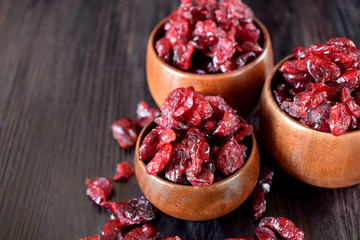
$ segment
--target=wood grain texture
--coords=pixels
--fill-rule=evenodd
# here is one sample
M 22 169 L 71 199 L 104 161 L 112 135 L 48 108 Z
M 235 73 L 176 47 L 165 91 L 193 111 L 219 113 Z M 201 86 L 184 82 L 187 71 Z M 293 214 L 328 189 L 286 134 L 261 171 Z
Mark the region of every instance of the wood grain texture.
M 148 89 L 145 77 L 145 56 L 147 39 L 153 27 L 177 7 L 179 1 L 159 0 L 61 0 L 0 0 L 0 239 L 74 239 L 99 233 L 109 217 L 109 213 L 93 204 L 85 194 L 86 187 L 85 182 L 86 177 L 93 179 L 99 176 L 112 177 L 118 162 L 127 161 L 133 164 L 134 150 L 121 150 L 111 136 L 110 124 L 118 118 L 125 116 L 134 117 L 137 101 L 144 100 L 155 106 Z M 360 46 L 360 0 L 271 0 L 244 0 L 269 30 L 272 40 L 276 62 L 289 54 L 296 45 L 308 46 L 316 42 L 324 42 L 333 36 L 347 36 Z M 282 216 L 290 218 L 305 231 L 306 239 L 360 239 L 360 185 L 339 189 L 325 189 L 313 187 L 297 181 L 277 169 L 272 190 L 268 195 L 268 207 L 267 216 Z M 183 239 L 221 239 L 253 234 L 256 224 L 252 219 L 251 204 L 249 200 L 232 213 L 220 218 L 203 222 L 182 221 L 162 214 L 153 223 L 159 230 L 162 236 L 179 236 Z M 127 183 L 115 183 L 115 192 L 111 201 L 121 201 L 142 194 L 133 176 Z M 274 162 L 262 151 L 262 162 Z M 257 123 L 256 116 L 249 121 Z

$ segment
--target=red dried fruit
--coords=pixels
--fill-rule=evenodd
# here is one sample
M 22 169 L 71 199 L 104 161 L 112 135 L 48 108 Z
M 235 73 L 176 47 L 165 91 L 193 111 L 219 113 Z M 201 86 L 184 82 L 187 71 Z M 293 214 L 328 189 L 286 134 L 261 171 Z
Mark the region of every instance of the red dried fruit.
M 360 83 L 360 79 L 359 76 L 360 74 L 358 70 L 356 69 L 348 69 L 346 72 L 345 70 L 337 80 L 336 78 L 336 83 L 338 84 L 338 88 L 342 89 L 343 88 L 355 89 L 355 88 L 359 87 Z
M 111 127 L 114 139 L 118 142 L 119 146 L 123 148 L 128 148 L 134 146 L 136 142 L 137 138 L 137 122 L 129 118 L 122 118 L 117 121 L 113 123 L 112 123 Z
M 234 137 L 237 142 L 239 142 L 243 140 L 246 136 L 250 136 L 253 132 L 253 126 L 248 124 L 241 123 L 241 125 L 237 132 L 235 133 Z
M 354 43 L 349 39 L 342 37 L 335 37 L 337 38 L 333 38 L 326 42 L 328 43 L 325 44 L 330 45 L 337 45 L 346 48 L 351 51 L 357 50 L 356 49 L 356 47 Z
M 341 96 L 342 100 L 343 103 L 347 105 L 352 113 L 353 116 L 357 118 L 360 118 L 360 104 L 359 106 L 355 100 L 354 100 L 350 94 L 350 92 L 348 88 L 343 88 Z
M 104 240 L 122 240 L 124 236 L 122 232 L 121 226 L 120 222 L 116 219 L 112 220 L 110 220 L 106 223 L 102 229 L 102 235 Z
M 336 79 L 340 76 L 341 72 L 340 68 L 336 65 L 336 64 L 314 55 L 313 55 L 306 57 L 306 66 L 308 71 L 312 76 L 315 80 L 317 82 L 325 82 L 332 81 Z
M 113 177 L 113 180 L 118 181 L 116 180 L 125 179 L 123 180 L 130 178 L 134 173 L 134 168 L 127 162 L 123 162 L 118 164 L 117 165 L 117 170 Z
M 300 122 L 305 124 L 311 128 L 317 130 L 324 132 L 330 132 L 330 130 L 328 122 L 331 106 L 329 101 L 323 101 L 321 104 L 313 108 L 308 111 L 305 117 L 299 120 Z
M 190 158 L 188 149 L 187 148 L 183 143 L 175 143 L 173 148 L 173 152 L 172 157 L 168 165 L 166 166 L 165 171 L 165 178 L 173 182 L 178 182 L 185 171 L 187 167 L 188 162 Z
M 79 240 L 100 240 L 100 237 L 97 233 L 96 235 L 82 238 L 79 238 Z
M 286 97 L 286 93 L 287 89 L 286 90 L 285 84 L 279 84 L 276 88 L 276 90 L 273 90 L 273 95 L 278 105 L 281 105 L 284 100 L 285 102 Z
M 294 56 L 297 60 L 306 58 L 308 56 L 313 54 L 310 48 L 299 47 L 295 47 L 293 51 Z
M 173 237 L 165 237 L 159 239 L 161 240 L 181 240 L 181 238 L 177 236 Z
M 195 46 L 190 42 L 186 44 L 179 40 L 173 46 L 173 62 L 172 62 L 174 66 L 179 68 L 185 70 L 189 69 L 191 65 L 191 59 L 193 52 L 194 54 Z
M 179 116 L 180 117 L 193 106 L 194 102 L 193 100 L 194 94 L 194 89 L 193 87 L 189 87 L 187 88 L 178 88 L 169 93 L 166 98 L 164 103 L 161 107 L 160 109 L 163 115 L 174 118 L 174 119 L 178 120 Z
M 238 144 L 236 140 L 235 139 L 231 139 L 222 147 L 221 148 L 218 154 L 217 158 L 215 162 L 217 169 L 221 172 L 226 175 L 229 175 L 233 173 L 242 167 L 245 161 L 247 148 L 243 145 L 242 144 Z
M 276 240 L 276 237 L 274 232 L 268 228 L 264 227 L 259 227 L 255 229 L 255 234 L 258 240 Z
M 196 175 L 191 174 L 193 173 L 186 172 L 187 180 L 195 187 L 204 187 L 208 186 L 212 184 L 214 180 L 214 176 L 213 172 L 212 172 L 206 168 L 207 167 L 202 166 L 200 172 Z
M 163 170 L 171 158 L 172 154 L 172 147 L 171 143 L 167 143 L 162 147 L 160 149 L 155 155 L 153 159 L 147 164 L 145 169 L 147 174 L 151 175 L 155 175 Z
M 209 103 L 214 111 L 215 116 L 217 120 L 221 120 L 226 110 L 231 110 L 231 108 L 225 101 L 222 97 L 218 96 L 205 96 L 206 101 Z
M 223 38 L 218 41 L 216 45 L 213 46 L 212 51 L 212 58 L 214 66 L 217 68 L 222 64 L 223 64 L 233 56 L 235 52 L 237 44 L 234 40 L 232 40 L 229 38 Z
M 285 79 L 291 82 L 305 81 L 309 80 L 307 78 L 307 72 L 306 61 L 304 60 L 290 60 L 285 62 L 284 62 L 279 69 L 284 75 Z
M 160 110 L 156 108 L 149 108 L 147 103 L 143 101 L 142 101 L 138 103 L 137 108 L 137 120 L 140 127 L 142 128 L 155 117 L 160 114 Z
M 260 219 L 265 211 L 266 211 L 266 203 L 265 194 L 270 192 L 271 187 L 274 174 L 274 171 L 269 166 L 265 166 L 262 170 L 257 184 L 253 193 L 253 206 L 252 204 L 255 220 L 256 220 Z
M 166 128 L 168 129 L 164 129 L 160 130 L 160 133 L 159 142 L 157 146 L 157 149 L 161 149 L 162 147 L 168 143 L 170 143 L 176 140 L 176 133 L 170 128 Z
M 150 224 L 148 223 L 136 228 L 135 228 L 130 231 L 125 235 L 124 240 L 155 240 L 156 238 L 159 234 L 158 230 L 153 226 Z
M 195 92 L 194 93 L 194 106 L 198 109 L 201 116 L 202 120 L 206 120 L 210 118 L 211 118 L 214 113 L 214 110 L 213 110 L 211 105 L 210 104 L 201 93 Z
M 194 36 L 198 36 L 197 41 L 198 45 L 199 44 L 198 48 L 203 48 L 204 46 L 208 47 L 214 45 L 218 40 L 217 34 L 218 28 L 217 23 L 210 19 L 208 19 L 204 21 L 198 21 L 196 24 L 194 31 Z
M 170 63 L 170 62 L 172 59 L 172 46 L 170 40 L 168 40 L 168 39 L 164 37 L 157 40 L 155 47 L 156 50 L 159 57 L 165 61 L 165 62 Z
M 322 103 L 325 99 L 327 95 L 326 92 L 320 92 L 302 91 L 304 92 L 297 93 L 294 98 L 294 100 L 295 104 L 301 107 L 300 110 L 301 116 L 304 117 L 306 116 L 307 111 L 317 106 Z
M 290 220 L 286 218 L 282 217 L 274 218 L 276 217 L 265 217 L 260 221 L 259 226 L 264 227 L 268 227 L 274 230 L 284 238 L 288 240 L 302 240 L 304 239 L 304 235 L 303 231 L 299 228 Z
M 143 196 L 135 198 L 126 201 L 117 203 L 111 202 L 104 202 L 103 205 L 107 208 L 113 213 L 113 217 L 119 221 L 121 226 L 129 226 L 137 224 L 140 224 L 148 222 L 152 220 L 156 217 L 156 208 Z
M 166 29 L 165 38 L 168 39 L 169 39 L 170 43 L 174 46 L 179 40 L 186 43 L 190 39 L 191 33 L 189 24 L 186 20 L 182 19 L 178 19 L 178 20 L 174 22 Z
M 86 179 L 86 183 L 88 186 L 86 193 L 94 202 L 100 205 L 105 201 L 109 198 L 108 197 L 112 194 L 113 189 L 113 185 L 111 180 L 106 178 L 100 177 L 101 178 L 97 178 L 93 181 L 89 180 L 91 179 Z
M 145 161 L 143 160 L 148 160 L 153 158 L 155 155 L 157 151 L 156 152 L 156 148 L 159 142 L 159 129 L 157 128 L 155 129 L 154 129 L 148 134 L 147 134 L 142 143 L 139 149 L 138 155 L 139 153 L 139 159 Z
M 230 111 L 231 110 L 226 110 L 223 117 L 219 122 L 217 128 L 214 130 L 213 135 L 216 135 L 223 138 L 228 138 L 234 135 L 240 127 L 241 126 L 241 122 L 237 115 L 236 115 L 234 110 Z
M 190 127 L 187 125 L 174 119 L 174 118 L 162 115 L 154 120 L 154 122 L 158 124 L 160 127 L 164 129 L 169 128 L 176 130 L 188 130 Z
M 302 115 L 303 111 L 301 107 L 297 105 L 293 102 L 292 102 L 285 100 L 285 102 L 284 100 L 280 106 L 280 108 L 293 117 L 298 118 Z
M 350 125 L 351 121 L 351 113 L 347 106 L 342 103 L 338 103 L 331 108 L 329 124 L 330 129 L 332 134 L 336 136 L 338 136 L 344 134 L 348 129 Z
M 192 128 L 187 131 L 186 137 L 183 141 L 183 142 L 187 148 L 188 148 L 191 161 L 190 160 L 189 165 L 186 171 L 187 172 L 187 176 L 195 176 L 199 174 L 201 170 L 201 166 L 203 162 L 209 158 L 210 150 L 209 144 L 208 144 L 204 134 L 203 132 L 196 128 Z

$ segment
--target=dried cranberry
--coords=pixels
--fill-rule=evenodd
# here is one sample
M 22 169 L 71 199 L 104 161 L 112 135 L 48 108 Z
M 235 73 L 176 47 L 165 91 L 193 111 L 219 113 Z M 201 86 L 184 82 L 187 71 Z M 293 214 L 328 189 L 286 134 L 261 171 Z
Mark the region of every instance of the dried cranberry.
M 156 43 L 155 48 L 159 57 L 163 59 L 165 62 L 170 63 L 170 62 L 172 58 L 172 46 L 170 40 L 164 37 L 164 38 L 159 39 Z
M 96 235 L 82 238 L 79 238 L 79 240 L 100 240 L 100 237 L 97 233 Z
M 155 155 L 153 159 L 147 164 L 145 169 L 148 174 L 151 175 L 155 175 L 163 170 L 171 158 L 172 154 L 172 147 L 171 143 L 167 143 L 162 147 L 160 149 Z
M 121 226 L 128 226 L 132 225 L 145 223 L 150 221 L 154 219 L 156 215 L 156 208 L 143 196 L 135 198 L 126 201 L 117 203 L 111 202 L 104 202 L 103 205 L 107 208 L 113 213 L 113 217 L 119 221 Z
M 150 224 L 148 223 L 136 228 L 135 228 L 130 231 L 125 235 L 124 240 L 155 240 L 156 238 L 159 234 L 158 230 L 153 226 Z
M 110 220 L 106 223 L 102 229 L 102 235 L 104 240 L 122 240 L 124 236 L 122 232 L 121 226 L 120 222 L 116 219 L 112 220 Z
M 158 124 L 161 128 L 165 128 L 163 129 L 169 128 L 177 130 L 188 130 L 190 127 L 188 125 L 178 121 L 171 117 L 166 116 L 162 115 L 162 116 L 155 119 L 154 122 Z
M 188 22 L 187 21 L 183 19 L 180 19 L 172 23 L 171 26 L 166 31 L 165 38 L 169 40 L 172 45 L 176 44 L 177 41 L 187 42 L 189 39 L 191 35 L 190 27 Z
M 304 92 L 297 93 L 294 98 L 295 104 L 298 104 L 296 105 L 301 106 L 300 111 L 302 117 L 305 117 L 308 110 L 309 110 L 317 106 L 322 103 L 325 99 L 327 95 L 326 92 L 320 92 L 302 91 Z
M 260 221 L 259 226 L 264 227 L 268 227 L 274 230 L 284 238 L 288 240 L 302 240 L 304 239 L 304 235 L 303 231 L 299 228 L 290 220 L 286 218 L 282 217 L 274 218 L 276 217 L 265 217 Z
M 194 89 L 193 87 L 189 87 L 187 88 L 178 88 L 169 93 L 165 100 L 164 104 L 160 108 L 163 115 L 170 117 L 172 117 L 176 119 L 180 117 L 193 106 L 194 102 L 193 100 L 194 94 Z
M 336 79 L 336 83 L 339 85 L 338 88 L 345 88 L 354 89 L 360 86 L 360 80 L 359 76 L 360 74 L 358 70 L 356 69 L 348 69 L 348 70 L 342 73 L 340 77 Z
M 142 101 L 138 103 L 137 108 L 137 120 L 140 127 L 142 128 L 155 117 L 160 114 L 160 113 L 159 109 L 155 108 L 149 108 L 147 103 L 143 101 Z
M 191 161 L 190 162 L 188 167 L 186 171 L 188 176 L 195 176 L 199 174 L 201 170 L 201 166 L 204 161 L 209 158 L 210 150 L 210 148 L 203 132 L 196 128 L 192 128 L 187 131 L 186 137 L 183 141 L 183 142 L 187 148 L 188 148 Z
M 174 145 L 172 157 L 168 165 L 166 166 L 165 171 L 165 177 L 169 180 L 173 182 L 178 182 L 185 171 L 187 167 L 188 162 L 190 158 L 189 153 L 186 146 L 182 143 L 175 143 Z
M 344 134 L 348 129 L 350 125 L 351 121 L 351 113 L 347 106 L 342 103 L 338 103 L 331 108 L 329 123 L 330 129 L 332 134 L 336 136 L 338 136 Z
M 255 229 L 255 234 L 258 240 L 276 240 L 276 237 L 274 232 L 268 228 L 266 227 L 259 227 Z
M 153 158 L 155 155 L 157 151 L 156 148 L 159 142 L 159 129 L 158 128 L 154 129 L 148 134 L 147 134 L 142 143 L 139 149 L 138 155 L 139 153 L 139 159 L 145 161 L 143 160 L 148 160 Z
M 277 90 L 273 90 L 273 95 L 278 105 L 281 105 L 284 100 L 285 102 L 286 97 L 286 93 L 287 89 L 286 90 L 285 84 L 279 84 L 276 89 Z
M 212 56 L 213 63 L 215 67 L 219 67 L 220 65 L 224 63 L 232 57 L 235 52 L 235 49 L 237 44 L 235 41 L 228 38 L 222 38 L 224 39 L 220 39 L 217 43 L 212 49 Z
M 226 110 L 231 110 L 231 108 L 225 101 L 222 97 L 218 96 L 205 96 L 206 101 L 209 103 L 214 111 L 215 116 L 217 120 L 221 120 Z
M 159 142 L 157 146 L 157 149 L 161 149 L 162 147 L 168 143 L 170 143 L 176 140 L 176 133 L 170 128 L 166 128 L 168 129 L 164 129 L 160 130 Z
M 253 126 L 251 125 L 242 123 L 240 127 L 236 133 L 235 133 L 234 137 L 237 142 L 239 142 L 243 140 L 246 136 L 250 136 L 253 132 Z
M 299 106 L 293 102 L 292 102 L 285 100 L 285 102 L 284 100 L 280 106 L 280 108 L 286 112 L 291 116 L 297 118 L 299 118 L 304 112 L 301 106 Z
M 266 210 L 266 203 L 265 194 L 270 192 L 270 190 L 274 174 L 274 171 L 269 166 L 265 166 L 262 170 L 257 184 L 253 193 L 253 209 L 255 220 L 257 220 L 261 218 L 263 214 Z
M 91 179 L 86 179 L 86 183 L 88 186 L 86 193 L 89 197 L 93 199 L 93 201 L 100 205 L 101 204 L 108 199 L 108 198 L 112 193 L 113 189 L 113 185 L 111 180 L 110 179 L 99 177 L 101 178 L 97 178 L 93 181 L 89 180 Z
M 357 118 L 360 118 L 360 104 L 359 106 L 355 100 L 354 100 L 350 94 L 350 92 L 348 88 L 344 88 L 342 91 L 341 98 L 342 98 L 342 102 L 347 105 L 352 113 L 353 116 Z
M 236 116 L 235 111 L 226 110 L 223 117 L 220 122 L 219 122 L 217 127 L 214 131 L 213 134 L 223 138 L 227 138 L 234 135 L 240 127 L 241 126 L 241 122 L 237 115 Z
M 208 186 L 212 184 L 214 180 L 214 176 L 213 172 L 212 172 L 206 168 L 207 167 L 202 166 L 200 172 L 196 175 L 187 172 L 187 180 L 195 187 L 204 187 Z
M 216 166 L 219 171 L 226 175 L 229 175 L 233 173 L 242 167 L 245 161 L 246 157 L 246 152 L 247 150 L 245 146 L 237 143 L 236 139 L 231 139 L 221 148 L 218 154 L 216 161 Z
M 123 148 L 128 148 L 134 146 L 136 142 L 137 138 L 137 122 L 129 118 L 122 118 L 117 121 L 113 123 L 112 123 L 111 127 L 113 134 L 114 139 L 118 142 L 119 146 Z
M 125 179 L 123 180 L 130 178 L 134 173 L 134 168 L 127 162 L 123 162 L 118 164 L 117 165 L 117 170 L 113 177 L 113 180 L 118 181 L 116 180 Z
M 321 104 L 309 110 L 304 118 L 300 119 L 300 122 L 305 124 L 311 128 L 317 130 L 324 132 L 330 132 L 328 121 L 331 108 L 330 102 L 328 101 L 323 101 Z
M 356 49 L 356 47 L 354 43 L 349 39 L 342 37 L 335 37 L 337 38 L 333 38 L 326 42 L 328 43 L 325 44 L 330 45 L 336 45 L 349 49 L 351 51 L 357 50 Z
M 306 66 L 308 71 L 312 76 L 315 80 L 317 82 L 323 82 L 332 81 L 336 79 L 340 76 L 341 72 L 340 68 L 334 63 L 331 62 L 319 57 L 312 55 L 313 56 L 308 56 L 305 61 L 306 61 Z

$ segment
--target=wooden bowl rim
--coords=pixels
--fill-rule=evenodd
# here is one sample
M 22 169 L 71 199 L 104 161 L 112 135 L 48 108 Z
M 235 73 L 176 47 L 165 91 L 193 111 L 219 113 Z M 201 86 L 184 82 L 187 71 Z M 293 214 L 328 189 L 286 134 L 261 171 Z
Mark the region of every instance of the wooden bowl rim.
M 170 188 L 174 188 L 191 190 L 195 192 L 202 191 L 209 191 L 209 192 L 213 191 L 219 187 L 224 187 L 221 185 L 226 185 L 231 180 L 239 176 L 243 175 L 243 172 L 247 170 L 249 165 L 251 161 L 255 161 L 256 149 L 257 149 L 256 144 L 256 138 L 253 132 L 251 135 L 252 144 L 250 153 L 246 160 L 245 164 L 239 169 L 234 173 L 224 179 L 223 179 L 208 186 L 202 187 L 196 187 L 189 185 L 185 185 L 174 183 L 168 180 L 162 178 L 156 175 L 147 175 L 159 184 L 165 185 Z M 154 119 L 160 116 L 160 114 L 151 121 L 143 128 L 138 137 L 135 150 L 135 158 L 134 160 L 138 162 L 143 169 L 145 169 L 145 165 L 144 161 L 140 160 L 138 155 L 138 151 L 140 147 L 140 142 L 142 142 L 144 137 L 143 136 L 146 130 L 154 123 Z M 247 123 L 242 117 L 238 116 L 243 123 Z M 144 170 L 142 174 L 147 174 Z
M 300 123 L 296 120 L 291 117 L 279 107 L 274 98 L 272 94 L 272 87 L 271 89 L 272 84 L 275 79 L 274 78 L 275 74 L 279 71 L 280 66 L 286 61 L 291 59 L 295 57 L 294 56 L 293 54 L 287 56 L 278 62 L 270 72 L 268 76 L 265 81 L 263 89 L 264 93 L 263 92 L 264 97 L 268 102 L 271 108 L 275 109 L 286 122 L 287 122 L 293 127 L 301 131 L 307 132 L 310 134 L 314 134 L 315 131 L 317 133 L 315 134 L 323 135 L 324 139 L 326 137 L 336 138 L 337 139 L 351 137 L 359 135 L 358 137 L 360 137 L 360 130 L 352 131 L 348 131 L 343 134 L 339 136 L 336 136 L 330 133 L 318 131 Z
M 266 54 L 268 54 L 271 47 L 271 41 L 270 36 L 267 29 L 261 21 L 254 17 L 254 21 L 255 25 L 259 27 L 264 42 L 263 51 L 253 60 L 249 63 L 242 67 L 233 71 L 227 73 L 205 74 L 200 74 L 188 72 L 179 69 L 170 65 L 159 58 L 155 50 L 155 46 L 154 39 L 158 31 L 160 31 L 167 21 L 169 17 L 166 17 L 158 23 L 152 31 L 149 38 L 148 43 L 148 49 L 154 57 L 154 61 L 156 61 L 174 75 L 181 76 L 187 76 L 190 78 L 195 78 L 201 80 L 211 78 L 211 80 L 219 80 L 217 81 L 223 80 L 224 77 L 235 77 L 244 73 L 249 69 L 253 67 L 264 59 Z

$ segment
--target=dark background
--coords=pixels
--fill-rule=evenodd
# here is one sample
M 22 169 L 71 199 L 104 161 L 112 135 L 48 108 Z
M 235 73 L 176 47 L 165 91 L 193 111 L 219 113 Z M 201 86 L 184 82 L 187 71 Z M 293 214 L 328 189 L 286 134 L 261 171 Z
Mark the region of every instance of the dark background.
M 99 233 L 109 217 L 107 210 L 97 207 L 86 195 L 85 177 L 92 179 L 101 176 L 112 178 L 117 163 L 127 161 L 133 164 L 134 149 L 121 150 L 111 136 L 110 123 L 123 116 L 136 117 L 136 105 L 141 99 L 155 107 L 147 86 L 145 74 L 145 55 L 147 39 L 153 27 L 179 5 L 179 1 L 159 0 L 0 0 L 0 239 L 75 239 Z M 308 46 L 313 43 L 325 43 L 330 37 L 341 36 L 349 37 L 360 47 L 360 0 L 271 0 L 244 0 L 268 29 L 273 43 L 275 62 L 290 54 L 296 45 Z M 293 179 L 277 168 L 272 191 L 267 195 L 268 205 L 267 216 L 283 216 L 291 219 L 304 230 L 306 239 L 360 239 L 360 185 L 339 189 L 324 189 L 310 186 Z M 221 239 L 246 235 L 252 236 L 257 223 L 252 220 L 251 199 L 231 213 L 221 218 L 203 222 L 193 222 L 178 220 L 162 214 L 152 223 L 158 228 L 161 237 L 178 235 L 183 239 Z M 134 175 L 127 183 L 114 183 L 115 193 L 110 200 L 121 201 L 141 195 Z M 262 162 L 273 162 L 263 151 Z M 257 124 L 256 116 L 249 121 Z

